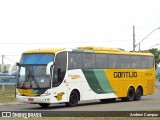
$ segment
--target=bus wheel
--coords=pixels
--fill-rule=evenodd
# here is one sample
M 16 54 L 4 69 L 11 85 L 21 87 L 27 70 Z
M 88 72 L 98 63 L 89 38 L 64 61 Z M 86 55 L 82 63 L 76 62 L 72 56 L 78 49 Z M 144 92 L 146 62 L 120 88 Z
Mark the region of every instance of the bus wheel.
M 126 99 L 127 101 L 131 101 L 134 100 L 135 92 L 133 88 L 134 87 L 131 87 L 128 89 L 128 93 Z
M 46 103 L 39 103 L 39 105 L 43 108 L 48 108 L 50 104 Z
M 115 102 L 116 98 L 113 98 L 109 99 L 101 99 L 99 100 L 103 103 L 107 103 L 108 101 L 108 103 L 113 102 Z
M 140 100 L 142 95 L 142 91 L 140 87 L 138 87 L 135 93 L 134 100 Z
M 77 105 L 78 103 L 79 97 L 76 91 L 72 91 L 70 95 L 70 97 L 69 102 L 65 103 L 67 105 L 65 106 L 73 107 Z

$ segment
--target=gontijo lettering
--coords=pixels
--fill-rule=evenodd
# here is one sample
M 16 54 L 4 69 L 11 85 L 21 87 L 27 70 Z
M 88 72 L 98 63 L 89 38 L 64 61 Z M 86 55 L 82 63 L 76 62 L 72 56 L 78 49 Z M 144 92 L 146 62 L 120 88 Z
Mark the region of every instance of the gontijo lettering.
M 137 76 L 137 72 L 114 72 L 114 78 L 136 78 Z

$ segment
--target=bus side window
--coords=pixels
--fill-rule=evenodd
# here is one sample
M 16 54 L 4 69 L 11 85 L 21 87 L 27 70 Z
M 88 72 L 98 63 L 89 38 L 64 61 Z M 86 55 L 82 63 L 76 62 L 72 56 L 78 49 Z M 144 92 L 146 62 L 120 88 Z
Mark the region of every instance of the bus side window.
M 86 69 L 90 69 L 95 68 L 95 54 L 91 53 L 83 53 L 83 68 Z
M 134 62 L 133 61 L 131 65 L 133 65 L 130 67 L 135 68 L 136 68 L 136 63 Z
M 131 68 L 136 68 L 136 57 L 135 56 L 131 56 Z
M 74 57 L 73 59 L 71 56 L 70 60 L 69 64 L 70 62 L 69 67 L 71 69 L 76 69 L 76 61 L 74 61 Z
M 148 61 L 148 68 L 152 68 L 154 64 L 154 58 L 152 57 L 146 57 L 148 58 L 147 63 Z
M 108 61 L 108 55 L 104 54 L 96 54 L 96 68 L 99 69 L 103 69 L 108 68 L 108 63 L 109 59 Z
M 118 55 L 109 55 L 109 68 L 120 68 L 120 56 Z
M 147 56 L 143 56 L 142 59 L 142 68 L 146 69 L 148 67 L 147 63 L 148 65 L 147 60 Z
M 121 68 L 130 68 L 130 56 L 128 55 L 121 55 Z
M 74 52 L 69 52 L 69 59 L 68 57 L 69 61 L 68 60 L 69 64 L 68 62 L 68 68 L 69 70 L 74 69 L 82 69 L 82 53 Z
M 115 62 L 113 60 L 109 62 L 109 68 L 115 68 Z
M 55 87 L 61 84 L 65 76 L 67 63 L 67 52 L 61 52 L 57 54 L 55 59 L 55 63 L 53 72 L 54 74 L 53 73 L 53 86 Z M 54 82 L 55 82 L 59 82 L 56 84 Z
M 131 56 L 131 68 L 141 69 L 142 67 L 141 56 Z

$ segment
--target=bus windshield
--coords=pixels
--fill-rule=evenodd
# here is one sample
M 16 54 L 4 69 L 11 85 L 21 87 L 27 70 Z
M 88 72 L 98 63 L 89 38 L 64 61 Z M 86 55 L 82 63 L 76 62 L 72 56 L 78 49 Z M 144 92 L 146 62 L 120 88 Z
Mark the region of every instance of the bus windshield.
M 54 57 L 54 55 L 52 54 L 25 54 L 27 55 L 22 55 L 19 67 L 19 69 L 17 81 L 17 86 L 18 88 L 27 89 L 33 89 L 50 88 L 51 86 L 51 75 L 46 75 L 46 68 L 48 63 L 53 61 Z

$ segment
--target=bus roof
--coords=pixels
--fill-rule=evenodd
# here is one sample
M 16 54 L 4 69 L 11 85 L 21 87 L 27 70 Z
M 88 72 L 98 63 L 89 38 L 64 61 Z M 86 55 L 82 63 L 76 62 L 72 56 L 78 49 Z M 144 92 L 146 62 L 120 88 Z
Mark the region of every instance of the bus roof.
M 74 50 L 76 51 L 79 52 L 77 51 L 86 52 L 90 52 L 101 53 L 116 54 L 121 54 L 136 55 L 140 55 L 153 56 L 153 54 L 148 52 L 149 53 L 145 52 L 147 53 L 141 52 L 133 52 L 123 51 L 117 48 L 112 48 L 98 47 L 77 47 L 79 48 Z
M 98 47 L 78 47 L 78 49 L 87 50 L 101 51 L 109 51 L 116 52 L 120 52 L 121 50 L 117 48 L 112 48 Z
M 64 48 L 57 48 L 59 49 L 55 48 L 39 49 L 28 50 L 28 51 L 23 52 L 23 54 L 38 53 L 52 53 L 54 54 L 61 51 L 67 51 L 82 52 L 88 52 L 92 53 L 90 52 L 97 53 L 101 53 L 116 54 L 121 54 L 136 55 L 140 55 L 153 56 L 153 54 L 151 53 L 133 52 L 123 51 L 119 49 L 115 48 L 111 48 L 99 47 L 78 47 L 74 49 L 70 49 L 68 50 Z

